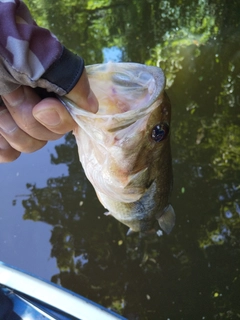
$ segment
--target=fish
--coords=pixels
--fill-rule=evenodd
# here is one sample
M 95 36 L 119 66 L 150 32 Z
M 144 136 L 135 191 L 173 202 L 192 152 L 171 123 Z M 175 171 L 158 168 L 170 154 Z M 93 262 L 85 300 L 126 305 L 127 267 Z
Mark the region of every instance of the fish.
M 80 161 L 87 177 L 93 186 L 100 202 L 108 210 L 105 215 L 110 215 L 130 228 L 127 234 L 138 232 L 144 235 L 161 232 L 170 233 L 175 223 L 175 213 L 170 201 L 173 177 L 170 138 L 171 104 L 165 90 L 165 77 L 161 68 L 138 63 L 124 62 L 108 62 L 108 63 L 86 66 L 90 86 L 99 101 L 99 111 L 95 114 L 79 108 L 65 96 L 60 98 L 78 125 L 73 132 L 76 138 Z

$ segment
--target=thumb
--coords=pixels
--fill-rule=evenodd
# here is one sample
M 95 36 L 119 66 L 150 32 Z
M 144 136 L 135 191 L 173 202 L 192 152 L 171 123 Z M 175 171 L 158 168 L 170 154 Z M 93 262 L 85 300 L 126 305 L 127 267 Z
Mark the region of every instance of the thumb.
M 75 103 L 78 107 L 91 112 L 96 113 L 98 110 L 98 102 L 96 97 L 90 87 L 85 68 L 79 80 L 75 86 L 66 96 L 67 97 Z

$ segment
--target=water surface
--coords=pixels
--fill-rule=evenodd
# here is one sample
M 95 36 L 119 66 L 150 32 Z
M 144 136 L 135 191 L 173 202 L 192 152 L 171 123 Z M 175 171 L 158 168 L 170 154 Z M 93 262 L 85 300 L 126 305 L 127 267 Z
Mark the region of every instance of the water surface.
M 129 319 L 183 320 L 214 319 L 236 319 L 240 318 L 240 160 L 240 56 L 239 42 L 240 34 L 240 1 L 153 1 L 149 0 L 121 1 L 60 1 L 28 0 L 31 10 L 38 23 L 51 29 L 70 49 L 84 57 L 86 64 L 100 63 L 108 61 L 131 61 L 161 66 L 167 77 L 168 94 L 172 103 L 172 122 L 171 129 L 174 181 L 172 201 L 177 217 L 176 225 L 171 235 L 140 240 L 138 236 L 126 237 L 127 228 L 112 218 L 103 216 L 105 210 L 100 204 L 79 163 L 75 141 L 71 134 L 32 155 L 24 155 L 14 163 L 0 166 L 1 177 L 0 230 L 0 259 L 32 272 L 72 290 L 120 313 Z

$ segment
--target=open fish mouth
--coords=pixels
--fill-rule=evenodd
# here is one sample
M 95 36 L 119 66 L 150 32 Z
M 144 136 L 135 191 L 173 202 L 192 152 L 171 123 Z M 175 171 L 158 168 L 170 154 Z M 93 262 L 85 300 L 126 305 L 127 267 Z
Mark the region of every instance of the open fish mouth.
M 161 68 L 147 66 L 134 63 L 109 63 L 86 66 L 88 76 L 91 88 L 94 92 L 99 102 L 99 109 L 96 114 L 80 109 L 66 97 L 59 98 L 66 106 L 77 123 L 82 127 L 82 123 L 78 120 L 79 116 L 93 119 L 97 119 L 106 125 L 108 131 L 113 132 L 124 128 L 134 123 L 139 119 L 150 113 L 155 107 L 154 103 L 163 92 L 165 85 L 165 78 Z M 151 74 L 154 72 L 156 73 L 155 77 Z
M 171 107 L 170 102 L 164 91 L 165 85 L 165 78 L 161 68 L 132 63 L 109 63 L 89 66 L 86 67 L 91 88 L 99 101 L 99 111 L 95 114 L 76 107 L 71 101 L 64 97 L 60 98 L 68 109 L 78 126 L 74 131 L 78 147 L 79 156 L 86 175 L 92 184 L 100 201 L 112 216 L 129 227 L 133 231 L 146 232 L 152 230 L 156 219 L 162 229 L 169 233 L 174 225 L 175 219 L 174 211 L 169 203 L 172 181 L 170 138 L 170 127 Z

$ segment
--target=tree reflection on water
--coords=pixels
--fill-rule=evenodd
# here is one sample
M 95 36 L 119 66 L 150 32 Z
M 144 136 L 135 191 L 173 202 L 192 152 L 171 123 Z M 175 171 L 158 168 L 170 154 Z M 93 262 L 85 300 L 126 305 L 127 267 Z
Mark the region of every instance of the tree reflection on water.
M 239 292 L 240 242 L 240 118 L 239 107 L 240 71 L 239 48 L 240 26 L 239 21 L 240 5 L 238 1 L 208 1 L 200 0 L 194 4 L 190 1 L 115 1 L 59 1 L 51 2 L 31 0 L 30 5 L 39 23 L 52 28 L 68 47 L 85 57 L 87 64 L 102 62 L 102 49 L 114 46 L 121 49 L 123 61 L 133 61 L 162 66 L 168 78 L 168 93 L 172 102 L 172 141 L 174 180 L 174 189 L 172 200 L 177 216 L 177 224 L 170 236 L 139 239 L 138 235 L 126 237 L 126 228 L 111 217 L 104 217 L 104 209 L 100 204 L 79 163 L 74 137 L 70 133 L 66 137 L 66 142 L 56 148 L 57 156 L 51 158 L 52 164 L 64 163 L 68 165 L 69 175 L 47 180 L 46 187 L 40 188 L 35 185 L 28 185 L 31 195 L 23 203 L 25 210 L 24 219 L 46 222 L 52 226 L 52 256 L 57 258 L 59 274 L 53 275 L 52 280 L 105 306 L 110 307 L 131 319 L 240 319 Z

